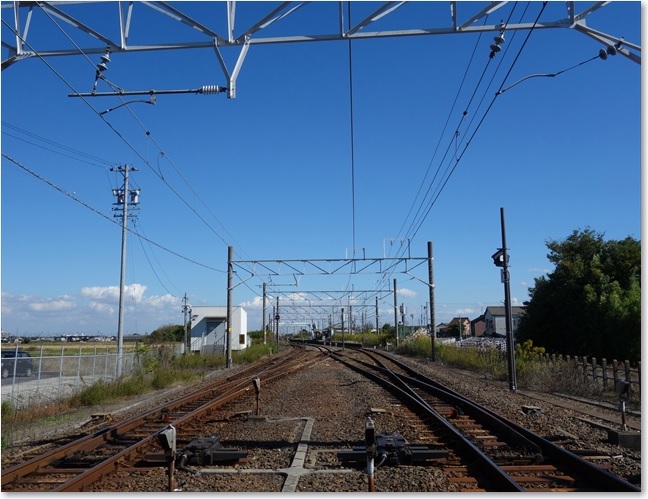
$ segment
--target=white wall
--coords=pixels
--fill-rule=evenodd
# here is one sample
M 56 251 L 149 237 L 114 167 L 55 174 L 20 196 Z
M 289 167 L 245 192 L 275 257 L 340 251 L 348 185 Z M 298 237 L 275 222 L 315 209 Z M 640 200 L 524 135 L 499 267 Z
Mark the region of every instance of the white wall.
M 204 345 L 225 344 L 227 332 L 225 321 L 227 317 L 227 306 L 194 306 L 192 309 L 192 317 L 191 338 L 191 351 L 200 351 Z M 231 350 L 244 350 L 247 346 L 247 313 L 241 306 L 232 308 L 230 343 Z M 208 321 L 224 321 L 215 330 L 208 332 L 207 327 Z

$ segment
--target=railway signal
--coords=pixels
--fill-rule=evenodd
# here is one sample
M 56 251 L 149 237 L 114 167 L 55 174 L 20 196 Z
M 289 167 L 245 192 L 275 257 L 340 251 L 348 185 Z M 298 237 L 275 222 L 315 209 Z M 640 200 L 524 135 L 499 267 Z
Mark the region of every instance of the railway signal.
M 173 492 L 175 487 L 174 478 L 176 451 L 176 429 L 171 424 L 168 427 L 158 433 L 158 439 L 164 450 L 167 467 L 169 492 Z

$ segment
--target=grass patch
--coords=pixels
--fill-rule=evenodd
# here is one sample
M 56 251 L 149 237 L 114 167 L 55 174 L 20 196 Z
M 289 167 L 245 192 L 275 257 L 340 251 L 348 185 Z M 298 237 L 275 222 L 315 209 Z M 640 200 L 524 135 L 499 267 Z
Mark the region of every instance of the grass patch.
M 99 381 L 68 398 L 45 404 L 16 409 L 8 402 L 2 402 L 2 440 L 0 444 L 3 448 L 22 438 L 32 438 L 38 428 L 47 426 L 71 417 L 70 411 L 110 403 L 118 402 L 147 393 L 167 388 L 177 384 L 184 384 L 202 380 L 206 374 L 215 369 L 223 368 L 227 363 L 223 355 L 206 356 L 190 354 L 186 355 L 175 355 L 173 346 L 163 346 L 151 347 L 140 346 L 137 350 L 139 368 L 114 382 Z M 232 359 L 235 364 L 251 363 L 272 352 L 272 345 L 253 345 L 245 350 L 232 352 Z
M 533 346 L 532 342 L 528 341 L 516 345 L 515 362 L 517 388 L 550 393 L 556 393 L 608 402 L 614 405 L 618 404 L 618 399 L 614 390 L 603 390 L 601 383 L 596 383 L 590 378 L 586 378 L 578 367 L 566 361 L 547 363 L 540 359 L 540 355 L 544 353 L 544 348 Z M 507 354 L 495 348 L 470 348 L 457 346 L 453 343 L 444 343 L 436 341 L 435 346 L 435 356 L 436 362 L 455 368 L 489 375 L 504 382 L 508 380 L 508 361 Z M 395 351 L 399 354 L 414 357 L 431 358 L 431 341 L 427 335 L 412 335 L 404 340 Z M 630 403 L 639 407 L 641 402 L 640 392 L 635 389 L 630 394 Z

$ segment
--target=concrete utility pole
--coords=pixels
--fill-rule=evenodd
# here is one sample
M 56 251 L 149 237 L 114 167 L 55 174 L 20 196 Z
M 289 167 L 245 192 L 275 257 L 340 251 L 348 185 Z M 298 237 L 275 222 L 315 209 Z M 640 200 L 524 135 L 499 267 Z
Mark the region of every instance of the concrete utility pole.
M 263 286 L 263 301 L 262 322 L 263 343 L 265 346 L 266 342 L 266 301 L 267 297 L 266 290 L 266 284 L 264 281 Z
M 376 334 L 379 334 L 380 329 L 379 328 L 379 305 L 378 298 L 376 295 L 375 301 L 375 305 L 376 323 Z
M 184 332 L 183 336 L 184 344 L 184 354 L 190 353 L 191 344 L 190 337 L 188 334 L 188 327 L 187 314 L 191 314 L 191 308 L 188 302 L 188 298 L 187 298 L 186 292 L 183 298 L 183 306 L 182 308 L 184 320 Z
M 501 274 L 501 279 L 504 284 L 505 294 L 505 313 L 506 335 L 508 362 L 508 367 L 509 387 L 511 391 L 516 391 L 517 387 L 516 379 L 515 356 L 515 347 L 512 326 L 512 314 L 510 294 L 510 276 L 508 266 L 508 256 L 506 244 L 506 234 L 505 225 L 504 208 L 500 208 L 502 240 L 502 247 L 492 256 L 495 266 L 502 267 Z
M 276 299 L 275 320 L 275 324 L 276 346 L 277 354 L 279 351 L 279 323 L 280 319 L 279 308 L 279 296 L 277 296 Z
M 398 316 L 397 293 L 397 281 L 395 278 L 393 281 L 394 290 L 393 291 L 393 303 L 394 313 L 395 337 L 395 344 L 397 348 L 399 344 L 398 331 Z
M 136 169 L 126 165 L 111 168 L 110 171 L 116 171 L 123 175 L 124 180 L 122 189 L 113 189 L 113 194 L 118 198 L 112 211 L 118 211 L 113 217 L 122 218 L 121 262 L 118 321 L 117 346 L 115 372 L 116 378 L 122 377 L 123 336 L 124 304 L 126 257 L 128 208 L 129 204 L 134 207 L 139 203 L 139 189 L 129 191 L 128 178 L 129 171 L 136 171 Z M 121 205 L 121 214 L 119 211 Z
M 233 261 L 233 246 L 228 246 L 228 276 L 227 295 L 226 342 L 226 368 L 231 368 L 232 364 L 232 356 L 231 347 L 232 337 L 231 339 L 232 331 L 232 302 L 233 268 L 232 259 Z
M 434 287 L 435 289 L 433 271 L 433 245 L 431 241 L 428 241 L 428 254 L 429 294 L 430 316 L 430 327 L 431 349 L 431 359 L 434 363 L 436 359 L 435 342 L 436 335 L 435 320 Z

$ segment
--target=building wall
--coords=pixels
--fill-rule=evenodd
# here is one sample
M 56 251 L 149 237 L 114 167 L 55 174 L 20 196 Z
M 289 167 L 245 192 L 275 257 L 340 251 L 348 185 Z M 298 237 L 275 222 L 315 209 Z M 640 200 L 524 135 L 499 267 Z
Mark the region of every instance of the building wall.
M 227 332 L 226 324 L 227 312 L 227 306 L 193 306 L 192 312 L 191 343 L 191 351 L 201 351 L 208 347 L 212 348 L 220 346 L 222 352 L 225 351 Z M 242 350 L 248 347 L 247 324 L 247 312 L 241 307 L 235 307 L 232 309 L 230 343 L 230 347 L 232 351 Z
M 471 335 L 475 337 L 480 337 L 484 336 L 486 328 L 486 324 L 483 316 L 479 316 L 481 320 L 478 319 L 471 322 Z
M 494 334 L 502 336 L 506 336 L 506 320 L 504 307 L 488 307 L 484 313 L 485 323 L 485 335 L 490 336 Z M 515 333 L 517 331 L 521 317 L 524 311 L 521 307 L 512 307 L 512 332 Z

